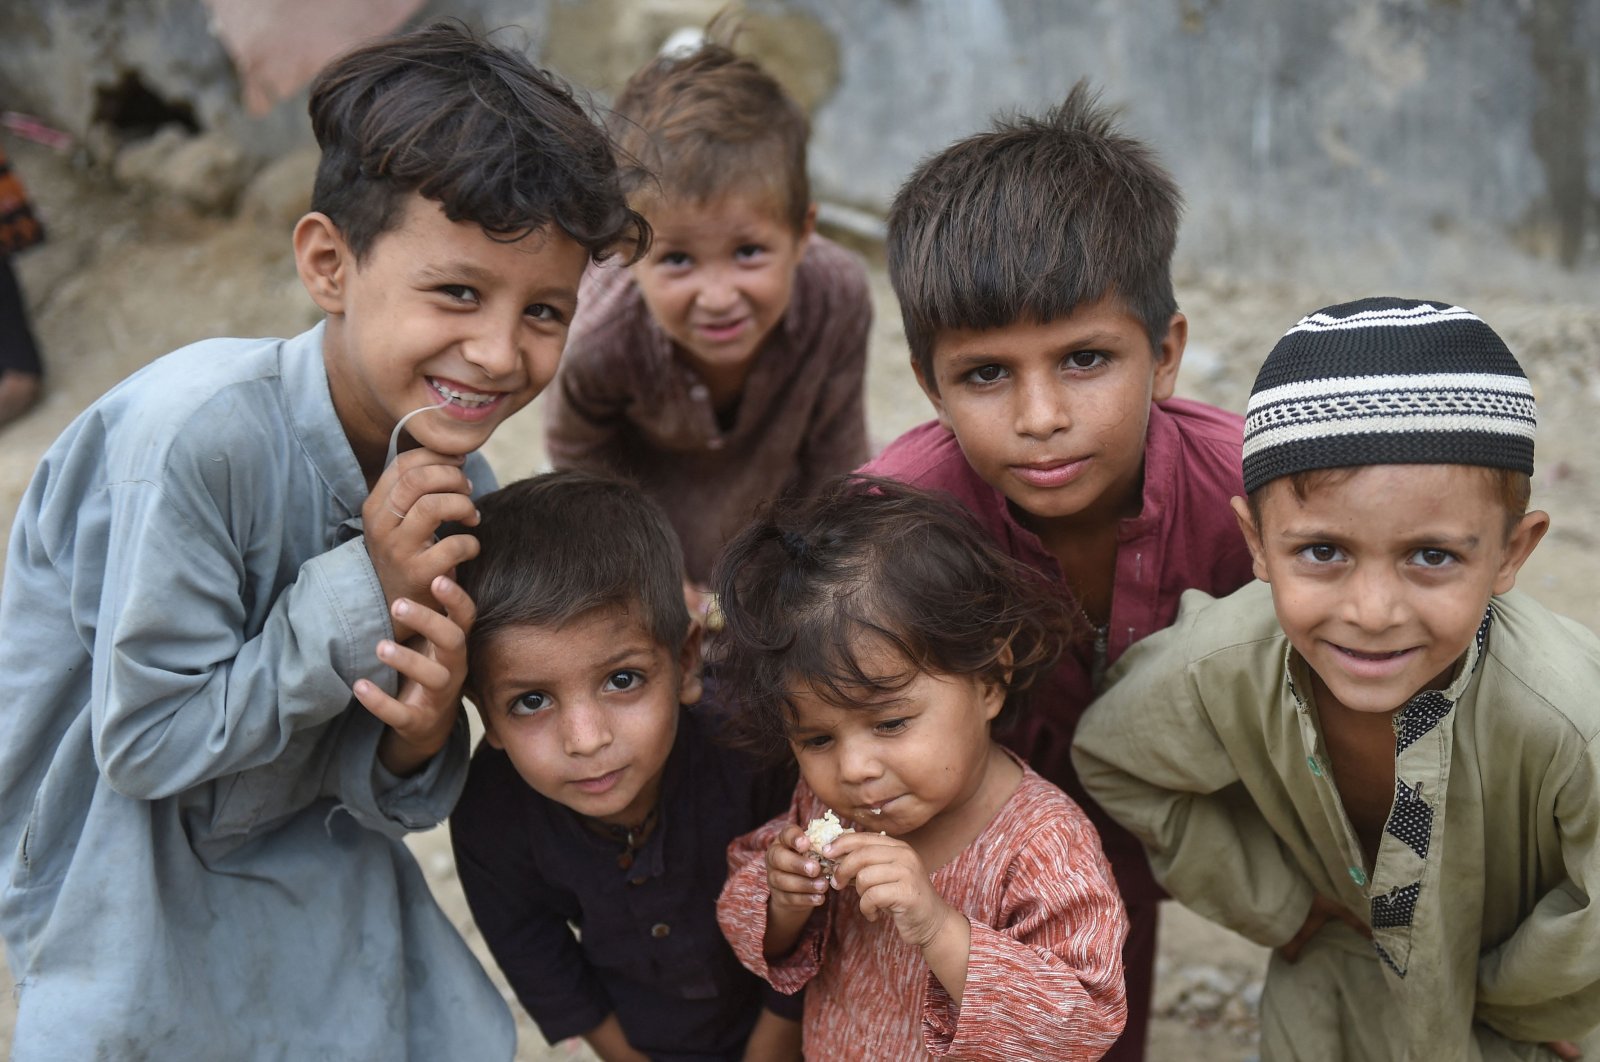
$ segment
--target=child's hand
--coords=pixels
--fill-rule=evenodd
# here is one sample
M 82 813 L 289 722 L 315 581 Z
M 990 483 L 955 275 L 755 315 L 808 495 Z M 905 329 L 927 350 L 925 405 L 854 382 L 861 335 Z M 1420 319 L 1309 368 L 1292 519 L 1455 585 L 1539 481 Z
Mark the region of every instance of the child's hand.
M 942 934 L 959 929 L 964 937 L 970 931 L 965 916 L 945 901 L 934 888 L 921 858 L 909 844 L 897 838 L 869 832 L 846 833 L 825 846 L 822 853 L 835 861 L 831 880 L 838 889 L 853 885 L 860 898 L 860 910 L 867 921 L 875 921 L 882 912 L 891 915 L 903 940 L 925 950 Z
M 826 900 L 827 880 L 823 877 L 820 860 L 809 851 L 810 842 L 802 828 L 796 825 L 788 825 L 767 850 L 768 881 L 773 912 L 801 912 L 803 917 Z
M 1293 938 L 1279 948 L 1285 960 L 1291 963 L 1296 962 L 1305 944 L 1330 920 L 1340 920 L 1362 935 L 1370 939 L 1372 931 L 1354 915 L 1343 907 L 1321 895 L 1315 894 L 1305 922 Z
M 1546 1042 L 1543 1046 L 1554 1053 L 1565 1062 L 1580 1062 L 1583 1057 L 1580 1049 L 1575 1043 L 1568 1041 Z
M 471 485 L 462 468 L 463 456 L 445 455 L 420 447 L 402 453 L 378 479 L 362 508 L 365 543 L 387 601 L 392 605 L 404 598 L 429 606 L 434 604 L 428 588 L 436 577 L 452 574 L 456 565 L 477 555 L 478 543 L 471 535 L 452 535 L 438 542 L 434 538 L 442 522 L 453 521 L 469 526 L 477 525 L 478 513 L 470 494 Z M 396 618 L 395 640 L 405 641 L 412 629 Z
M 365 708 L 389 726 L 379 745 L 379 759 L 392 774 L 403 776 L 416 772 L 445 746 L 461 708 L 460 695 L 466 672 L 466 635 L 475 617 L 475 606 L 465 592 L 443 575 L 433 579 L 432 594 L 446 609 L 445 615 L 403 597 L 391 606 L 397 629 L 404 622 L 419 634 L 417 649 L 386 640 L 377 646 L 377 656 L 403 676 L 398 698 L 390 696 L 365 678 L 356 682 L 352 691 Z

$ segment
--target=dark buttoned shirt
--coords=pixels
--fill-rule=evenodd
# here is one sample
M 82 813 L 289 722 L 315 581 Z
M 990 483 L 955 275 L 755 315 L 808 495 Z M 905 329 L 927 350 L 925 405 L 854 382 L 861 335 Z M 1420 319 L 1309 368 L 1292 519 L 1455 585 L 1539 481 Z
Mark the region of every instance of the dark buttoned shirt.
M 793 771 L 764 769 L 747 756 L 714 741 L 715 719 L 705 710 L 685 707 L 664 773 L 657 823 L 630 860 L 623 860 L 624 843 L 600 834 L 574 812 L 534 791 L 519 775 L 504 752 L 479 744 L 462 798 L 450 821 L 458 872 L 474 918 L 519 1000 L 551 1043 L 588 1032 L 614 1012 L 633 1047 L 657 1059 L 687 1060 L 738 1059 L 764 999 L 782 1014 L 785 1002 L 740 965 L 717 927 L 715 903 L 727 875 L 727 843 L 771 819 L 787 806 L 794 784 Z M 789 1001 L 787 1017 L 800 1017 Z

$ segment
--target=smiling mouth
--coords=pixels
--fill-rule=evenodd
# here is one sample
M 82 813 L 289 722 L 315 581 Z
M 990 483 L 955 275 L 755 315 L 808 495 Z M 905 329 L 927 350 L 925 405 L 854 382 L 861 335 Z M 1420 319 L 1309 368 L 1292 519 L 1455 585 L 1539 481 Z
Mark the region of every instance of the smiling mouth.
M 449 404 L 466 409 L 479 409 L 491 405 L 504 396 L 502 392 L 482 392 L 465 389 L 447 384 L 439 378 L 429 376 L 426 383 Z
M 748 316 L 726 322 L 700 324 L 695 327 L 701 334 L 713 340 L 725 340 L 740 334 L 749 320 Z

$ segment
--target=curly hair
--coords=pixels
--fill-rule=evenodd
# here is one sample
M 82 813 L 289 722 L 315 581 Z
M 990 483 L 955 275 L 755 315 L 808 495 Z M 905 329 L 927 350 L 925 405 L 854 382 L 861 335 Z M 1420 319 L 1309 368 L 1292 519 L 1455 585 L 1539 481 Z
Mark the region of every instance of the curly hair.
M 741 531 L 726 547 L 714 580 L 726 626 L 714 645 L 717 689 L 735 706 L 745 742 L 772 756 L 784 749 L 795 717 L 793 694 L 805 690 L 845 708 L 906 687 L 923 671 L 976 677 L 1007 690 L 997 726 L 1015 717 L 1033 683 L 1051 668 L 1077 631 L 1075 615 L 1036 572 L 998 550 L 955 501 L 890 480 L 848 474 L 831 481 L 812 500 L 777 506 Z M 868 669 L 862 659 L 885 646 L 905 661 L 906 669 L 895 676 Z

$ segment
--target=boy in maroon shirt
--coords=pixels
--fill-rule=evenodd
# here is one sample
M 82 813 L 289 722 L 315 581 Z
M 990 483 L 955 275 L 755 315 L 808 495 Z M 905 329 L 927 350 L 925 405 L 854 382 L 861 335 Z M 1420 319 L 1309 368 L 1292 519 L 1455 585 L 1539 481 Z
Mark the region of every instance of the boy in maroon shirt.
M 1135 641 L 1173 622 L 1181 592 L 1194 587 L 1222 596 L 1252 579 L 1249 555 L 1228 504 L 1241 493 L 1242 418 L 1214 407 L 1171 398 L 1188 331 L 1173 294 L 1170 271 L 1181 198 L 1176 186 L 1145 145 L 1120 133 L 1083 84 L 1043 118 L 1017 118 L 957 143 L 919 166 L 898 193 L 888 221 L 888 263 L 905 324 L 914 370 L 938 417 L 897 439 L 862 471 L 949 492 L 972 511 L 1001 547 L 1056 582 L 1084 617 L 1086 633 L 1035 697 L 1032 712 L 1002 739 L 1085 808 L 1099 829 L 1128 910 L 1130 934 L 1124 948 L 1129 1014 L 1125 1033 L 1106 1059 L 1143 1058 L 1154 962 L 1158 888 L 1138 842 L 1104 815 L 1081 788 L 1068 756 L 1074 731 L 1107 666 Z

